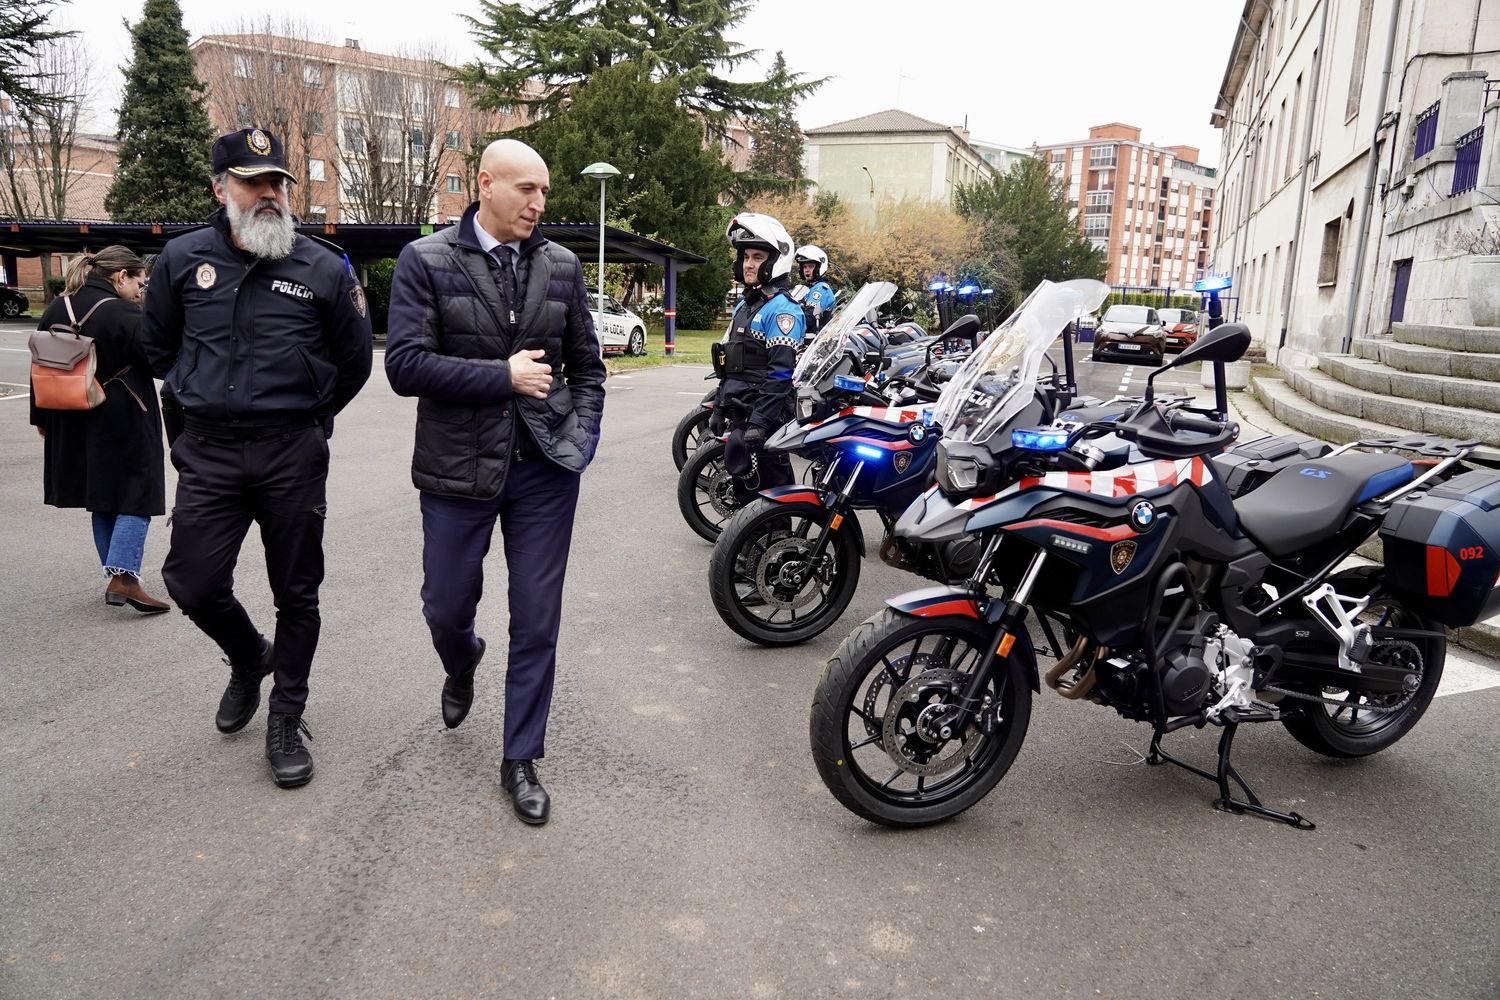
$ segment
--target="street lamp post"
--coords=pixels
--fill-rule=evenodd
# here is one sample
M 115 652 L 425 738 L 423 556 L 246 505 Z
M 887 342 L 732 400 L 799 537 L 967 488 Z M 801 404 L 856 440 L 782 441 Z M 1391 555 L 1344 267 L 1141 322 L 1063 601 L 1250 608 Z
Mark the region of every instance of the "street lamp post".
M 875 186 L 873 177 L 867 165 L 862 165 L 860 170 L 864 171 L 869 179 L 869 195 L 873 201 L 875 193 Z
M 605 196 L 606 184 L 609 179 L 620 175 L 620 171 L 608 162 L 599 161 L 589 165 L 581 172 L 582 176 L 600 181 L 599 248 L 598 277 L 598 308 L 599 323 L 603 323 L 604 307 L 605 227 Z M 596 337 L 599 337 L 602 351 L 602 338 L 596 328 Z

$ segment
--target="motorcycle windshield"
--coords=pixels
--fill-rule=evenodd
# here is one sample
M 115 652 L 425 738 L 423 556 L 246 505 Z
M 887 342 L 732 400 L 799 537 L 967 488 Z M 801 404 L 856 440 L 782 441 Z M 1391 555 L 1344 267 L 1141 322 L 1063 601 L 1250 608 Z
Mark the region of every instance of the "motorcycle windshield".
M 1109 293 L 1109 286 L 1099 281 L 1080 279 L 1056 283 L 1044 280 L 1015 312 L 965 360 L 944 387 L 932 414 L 947 440 L 982 442 L 1009 423 L 1031 400 L 1048 348 L 1070 322 L 1097 310 Z
M 827 376 L 848 349 L 850 333 L 875 310 L 890 300 L 896 292 L 896 285 L 889 282 L 868 283 L 845 305 L 838 310 L 803 353 L 794 374 L 794 382 L 799 385 L 817 385 Z

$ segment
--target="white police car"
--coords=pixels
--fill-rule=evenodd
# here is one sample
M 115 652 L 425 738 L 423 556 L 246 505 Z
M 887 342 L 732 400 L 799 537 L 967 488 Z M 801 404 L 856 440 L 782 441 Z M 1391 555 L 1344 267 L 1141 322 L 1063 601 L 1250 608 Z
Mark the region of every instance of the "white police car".
M 613 297 L 605 294 L 603 316 L 596 309 L 591 311 L 603 354 L 623 353 L 635 356 L 646 355 L 646 325 L 643 319 L 618 303 Z M 597 291 L 589 297 L 597 299 Z

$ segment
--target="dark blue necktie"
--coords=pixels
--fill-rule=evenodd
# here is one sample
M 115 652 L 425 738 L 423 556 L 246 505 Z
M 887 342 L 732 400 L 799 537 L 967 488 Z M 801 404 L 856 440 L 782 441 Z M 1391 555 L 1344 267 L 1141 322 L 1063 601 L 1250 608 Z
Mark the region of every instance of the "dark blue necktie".
M 515 250 L 506 244 L 499 244 L 494 248 L 493 253 L 499 265 L 499 287 L 513 318 L 518 304 L 518 287 L 514 262 Z

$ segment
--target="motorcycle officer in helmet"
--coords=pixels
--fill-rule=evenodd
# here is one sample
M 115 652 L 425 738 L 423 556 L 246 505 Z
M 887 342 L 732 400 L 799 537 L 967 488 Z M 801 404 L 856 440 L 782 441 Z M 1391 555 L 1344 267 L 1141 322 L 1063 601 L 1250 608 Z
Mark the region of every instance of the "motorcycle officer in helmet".
M 759 454 L 759 489 L 794 483 L 789 456 L 785 452 L 761 453 L 765 439 L 795 415 L 795 392 L 792 380 L 798 350 L 807 331 L 804 311 L 789 295 L 794 245 L 785 228 L 775 218 L 759 213 L 740 213 L 729 224 L 726 236 L 736 253 L 733 276 L 745 286 L 744 296 L 734 312 L 726 340 L 715 347 L 716 367 L 721 368 L 721 380 L 709 429 L 715 434 L 730 433 L 725 452 L 725 468 L 737 478 L 749 475 L 753 456 Z
M 838 295 L 824 278 L 829 268 L 828 256 L 819 246 L 808 244 L 797 249 L 794 258 L 797 274 L 801 284 L 793 293 L 793 297 L 799 300 L 807 319 L 807 333 L 816 333 L 830 319 Z

